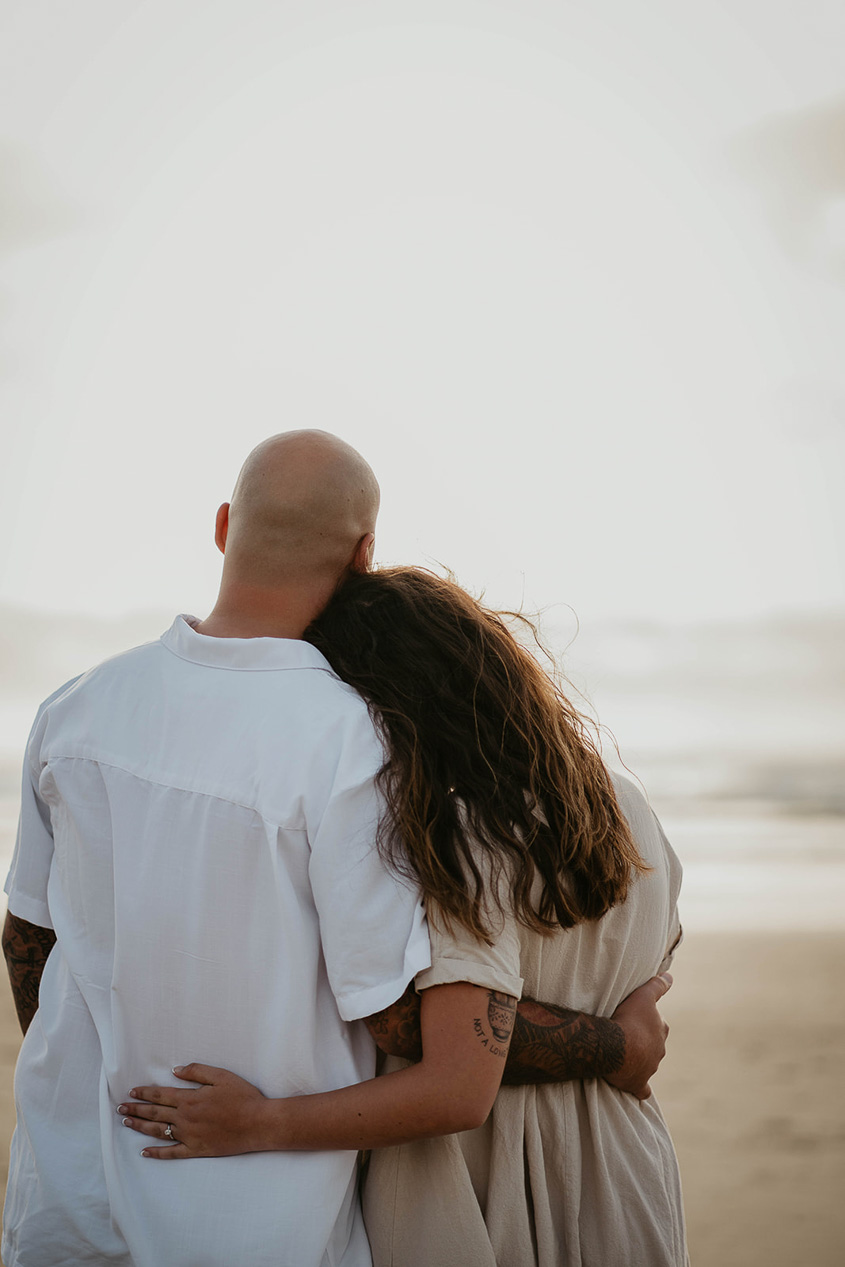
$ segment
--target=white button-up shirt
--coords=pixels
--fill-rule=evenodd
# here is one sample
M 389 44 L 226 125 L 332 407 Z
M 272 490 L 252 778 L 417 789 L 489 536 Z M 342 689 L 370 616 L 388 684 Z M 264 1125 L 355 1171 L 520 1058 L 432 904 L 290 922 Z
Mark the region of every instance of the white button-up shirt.
M 194 1060 L 230 1068 L 274 1098 L 337 1088 L 374 1076 L 374 1046 L 360 1019 L 390 1004 L 431 958 L 420 897 L 385 869 L 373 844 L 380 805 L 373 781 L 384 755 L 365 705 L 309 643 L 280 639 L 217 639 L 200 635 L 181 616 L 162 639 L 109 660 L 53 695 L 39 712 L 28 747 L 20 833 L 6 889 L 12 914 L 56 931 L 57 943 L 45 967 L 38 1011 L 24 1041 L 16 1075 L 18 1125 L 13 1142 L 3 1244 L 6 1267 L 76 1267 L 84 1263 L 142 1267 L 337 1267 L 361 1267 L 371 1261 L 355 1192 L 355 1153 L 276 1153 L 164 1163 L 140 1157 L 145 1140 L 123 1126 L 114 1109 L 135 1084 L 174 1083 L 171 1066 Z

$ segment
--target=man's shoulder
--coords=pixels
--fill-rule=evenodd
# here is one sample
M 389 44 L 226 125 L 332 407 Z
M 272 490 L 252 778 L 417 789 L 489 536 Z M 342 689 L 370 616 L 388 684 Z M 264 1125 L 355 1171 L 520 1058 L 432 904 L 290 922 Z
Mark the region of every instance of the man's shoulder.
M 312 722 L 318 729 L 335 732 L 338 738 L 341 732 L 349 739 L 353 737 L 372 739 L 376 742 L 377 728 L 366 700 L 352 687 L 337 676 L 327 663 L 325 671 L 311 671 L 305 680 L 307 692 L 307 710 Z
M 114 654 L 94 664 L 72 679 L 50 697 L 47 703 L 62 696 L 70 690 L 77 691 L 104 678 L 114 675 L 133 674 L 139 671 L 143 663 L 152 659 L 161 654 L 161 641 L 157 639 L 146 643 L 134 646 Z
M 66 705 L 73 706 L 76 701 L 83 699 L 91 692 L 107 686 L 110 680 L 121 677 L 138 677 L 142 671 L 142 666 L 157 654 L 158 642 L 154 641 L 133 647 L 109 657 L 74 676 L 47 697 L 39 707 L 36 717 L 36 722 L 49 711 L 61 710 Z
M 309 689 L 335 703 L 337 707 L 355 713 L 367 711 L 367 704 L 358 691 L 340 678 L 326 661 L 325 667 L 319 666 L 311 673 L 307 679 Z
M 119 653 L 72 677 L 44 699 L 38 708 L 30 732 L 28 748 L 29 753 L 37 752 L 44 737 L 55 721 L 61 723 L 61 719 L 77 716 L 80 709 L 85 712 L 91 701 L 93 691 L 95 696 L 102 693 L 103 678 L 114 672 L 134 675 L 136 662 L 133 658 L 139 653 L 146 653 L 148 648 L 155 648 L 155 642 Z

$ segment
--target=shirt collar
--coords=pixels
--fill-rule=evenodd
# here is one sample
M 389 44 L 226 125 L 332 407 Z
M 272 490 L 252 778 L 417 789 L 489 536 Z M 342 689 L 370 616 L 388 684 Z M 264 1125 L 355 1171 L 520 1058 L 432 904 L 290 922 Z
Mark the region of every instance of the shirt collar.
M 245 638 L 217 638 L 198 633 L 193 627 L 199 620 L 191 615 L 179 615 L 159 641 L 171 652 L 184 660 L 210 667 L 234 670 L 273 671 L 296 669 L 321 669 L 334 673 L 325 657 L 312 645 L 300 640 L 267 637 Z

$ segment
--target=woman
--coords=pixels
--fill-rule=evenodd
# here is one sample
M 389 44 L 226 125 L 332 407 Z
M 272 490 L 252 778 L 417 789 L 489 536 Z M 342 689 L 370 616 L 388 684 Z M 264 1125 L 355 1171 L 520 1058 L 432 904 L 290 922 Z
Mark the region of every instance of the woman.
M 675 906 L 681 870 L 644 799 L 631 784 L 608 774 L 579 715 L 497 616 L 450 582 L 418 569 L 398 568 L 351 576 L 307 634 L 341 678 L 365 696 L 386 740 L 387 759 L 379 777 L 388 809 L 378 844 L 391 865 L 414 878 L 424 894 L 432 933 L 432 969 L 416 981 L 423 994 L 423 1066 L 427 1058 L 426 1009 L 427 989 L 453 982 L 485 987 L 502 999 L 502 1016 L 491 1006 L 477 1036 L 487 1049 L 506 1048 L 512 1016 L 506 1001 L 524 981 L 527 994 L 607 1017 L 636 986 L 667 966 L 680 935 Z M 598 1081 L 503 1087 L 483 1125 L 477 1111 L 444 1137 L 418 1119 L 402 1134 L 383 1119 L 359 1142 L 374 1147 L 363 1202 L 376 1263 L 404 1265 L 460 1263 L 515 1267 L 566 1263 L 680 1265 L 686 1261 L 679 1175 L 671 1141 L 654 1099 L 643 1102 Z M 233 1079 L 229 1093 L 250 1106 L 260 1147 L 290 1147 L 290 1136 L 267 1125 L 267 1103 Z M 385 1078 L 366 1085 L 367 1109 L 393 1085 L 393 1110 L 404 1114 L 411 1068 L 390 1057 Z M 297 1119 L 296 1147 L 325 1147 L 326 1134 Z M 355 1116 L 357 1087 L 332 1094 L 331 1113 Z

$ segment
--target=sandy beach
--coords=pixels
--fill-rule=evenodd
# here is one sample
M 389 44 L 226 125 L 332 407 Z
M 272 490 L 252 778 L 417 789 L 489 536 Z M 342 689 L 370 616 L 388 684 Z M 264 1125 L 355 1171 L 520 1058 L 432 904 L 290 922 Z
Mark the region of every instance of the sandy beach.
M 663 1008 L 671 1026 L 670 1052 L 654 1084 L 676 1142 L 683 1173 L 691 1258 L 694 1267 L 838 1267 L 845 1259 L 845 1098 L 842 1093 L 841 1069 L 845 1054 L 845 1017 L 842 1006 L 842 981 L 845 974 L 845 936 L 834 934 L 743 935 L 710 933 L 689 935 L 675 963 L 675 984 Z M 7 1141 L 14 1126 L 12 1075 L 18 1044 L 17 1024 L 8 987 L 0 989 L 0 1124 L 3 1183 L 7 1173 Z
M 845 1052 L 845 1013 L 842 1006 L 845 937 L 838 934 L 714 934 L 688 937 L 675 962 L 675 985 L 665 1000 L 664 1012 L 671 1026 L 670 1050 L 655 1085 L 677 1146 L 683 1178 L 691 1260 L 695 1267 L 832 1267 L 845 1261 L 845 1100 L 840 1073 Z

